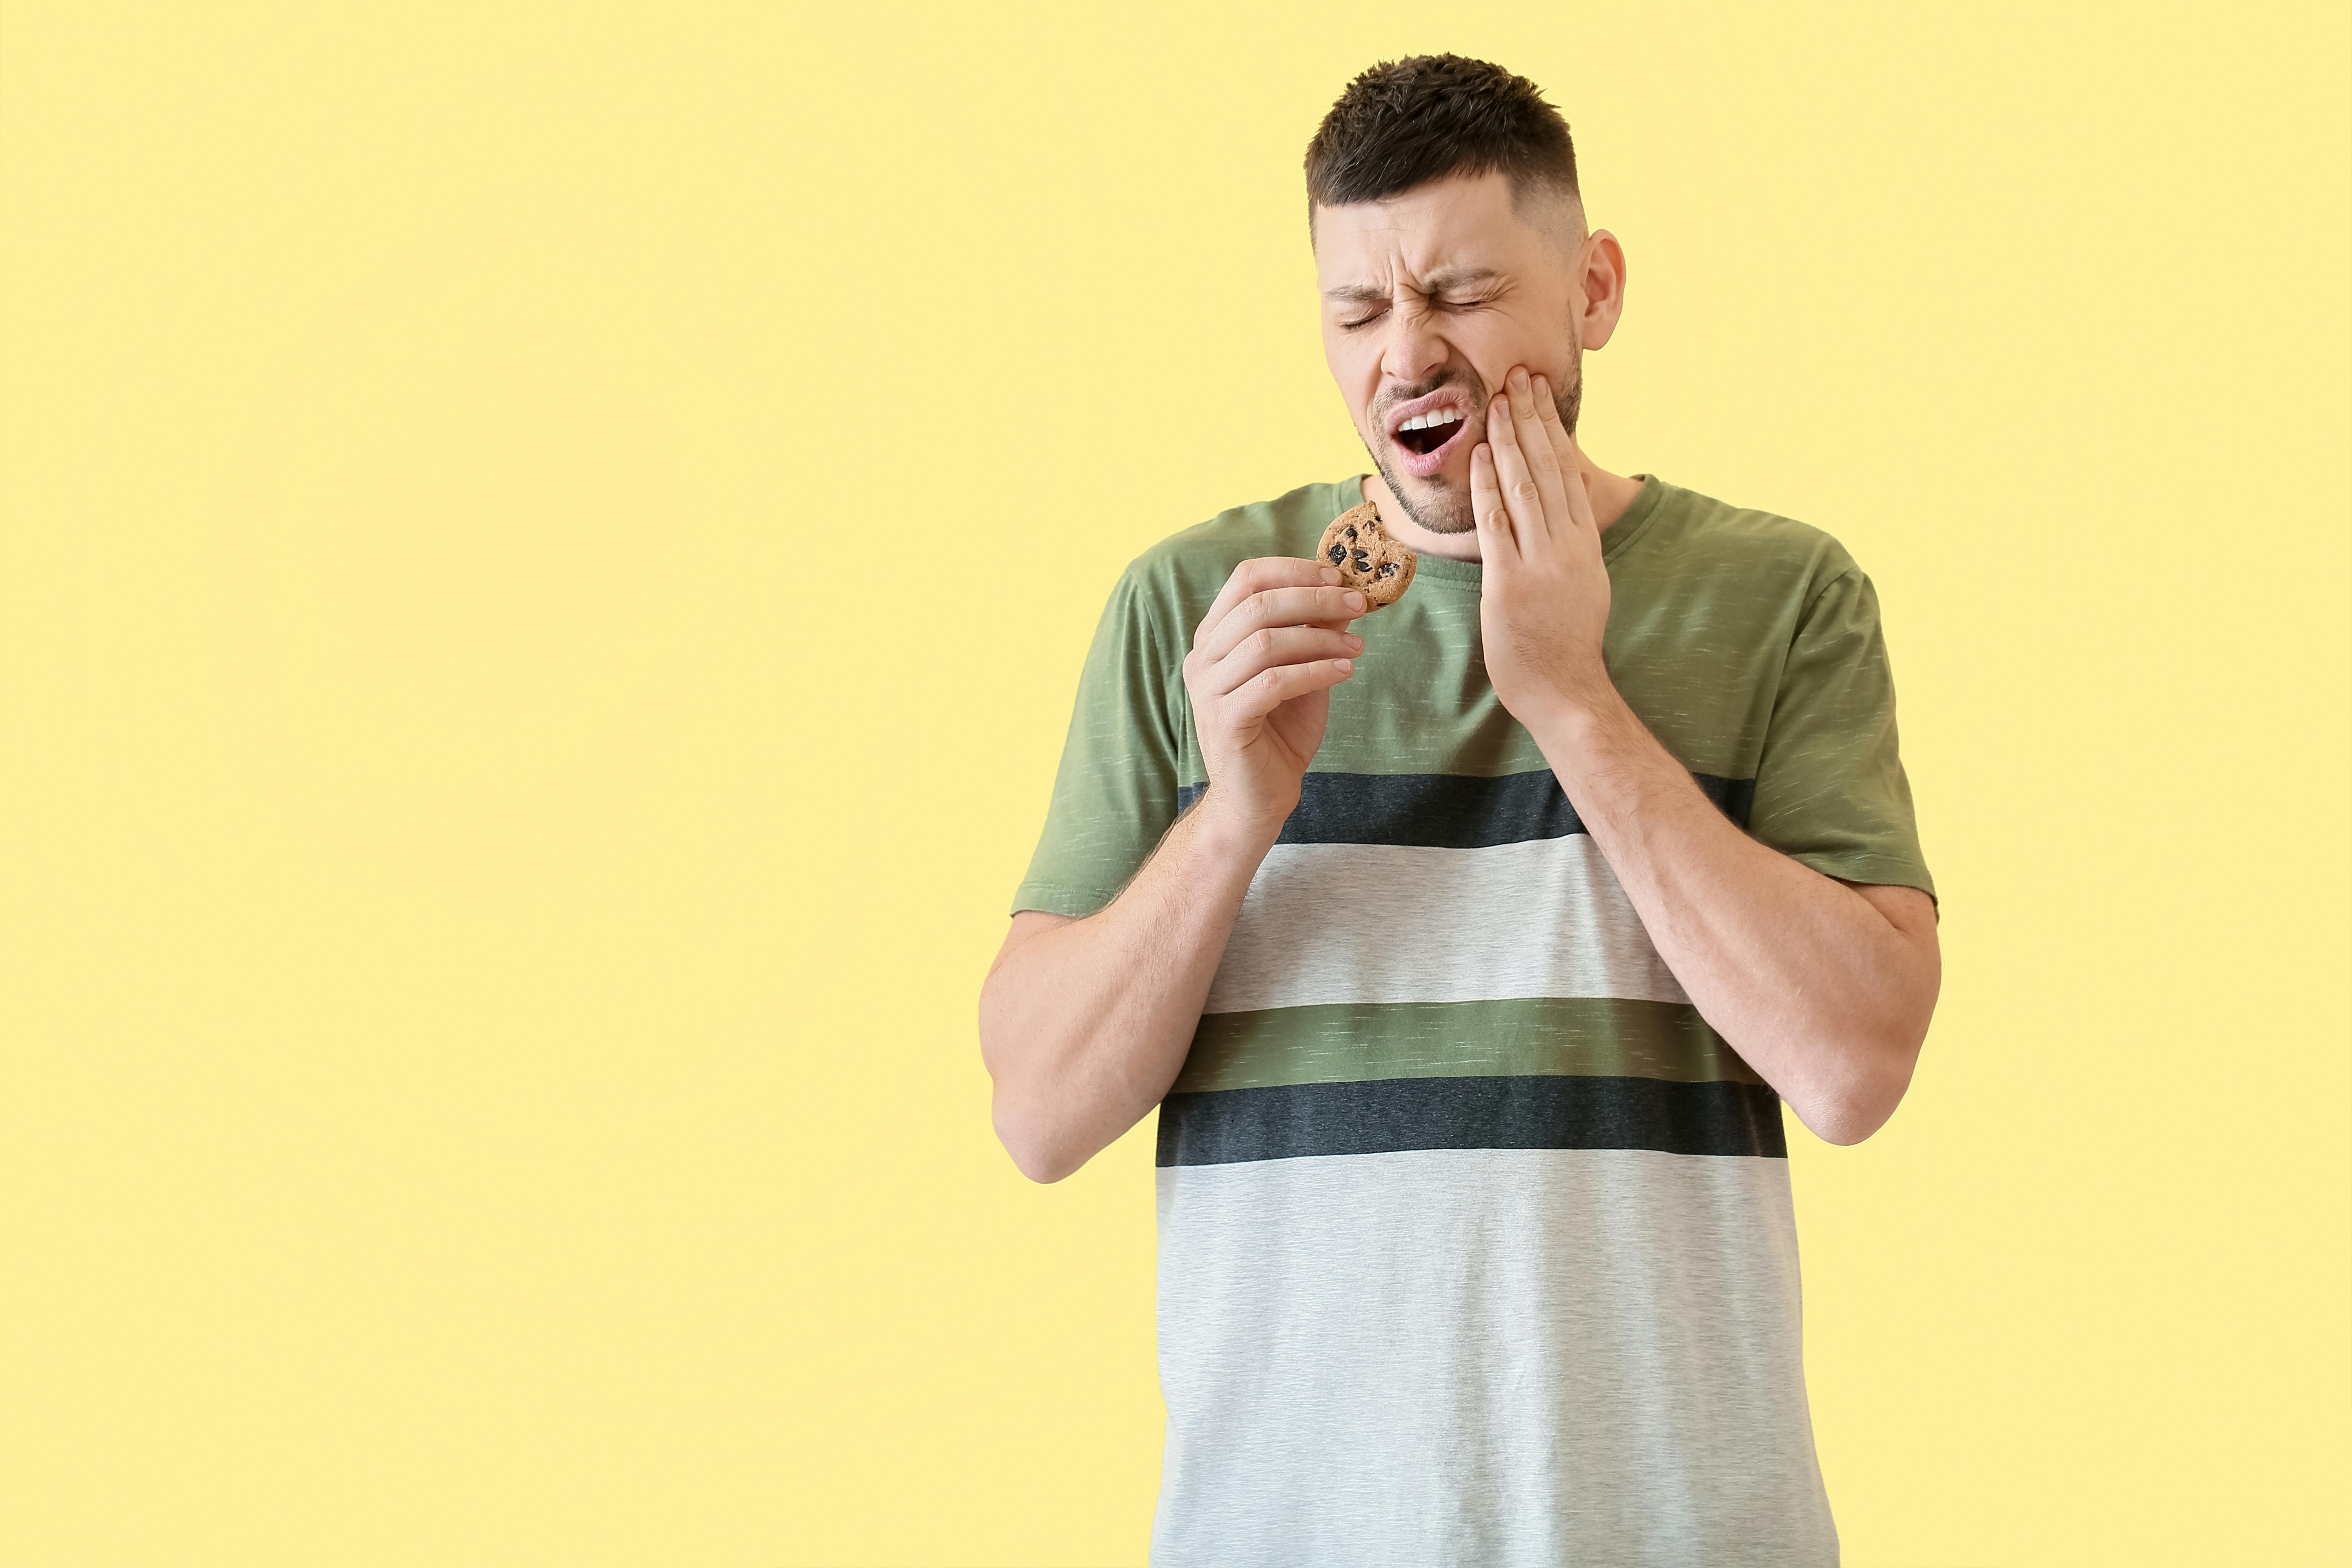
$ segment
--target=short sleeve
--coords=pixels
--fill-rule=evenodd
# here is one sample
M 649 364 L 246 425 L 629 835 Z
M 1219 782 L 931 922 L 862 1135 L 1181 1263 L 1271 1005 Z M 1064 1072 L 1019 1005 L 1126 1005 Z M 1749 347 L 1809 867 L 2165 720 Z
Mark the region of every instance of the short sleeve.
M 1895 689 L 1874 589 L 1866 574 L 1851 565 L 1822 588 L 1803 615 L 1781 673 L 1759 764 L 1748 824 L 1752 837 L 1826 875 L 1855 882 L 1911 886 L 1936 896 L 1919 847 L 1910 791 L 1898 750 Z
M 1079 918 L 1107 905 L 1136 873 L 1178 815 L 1181 710 L 1171 689 L 1181 683 L 1182 650 L 1169 642 L 1136 567 L 1130 566 L 1111 594 L 1088 649 L 1043 834 L 1013 902 L 1013 910 L 1036 910 Z

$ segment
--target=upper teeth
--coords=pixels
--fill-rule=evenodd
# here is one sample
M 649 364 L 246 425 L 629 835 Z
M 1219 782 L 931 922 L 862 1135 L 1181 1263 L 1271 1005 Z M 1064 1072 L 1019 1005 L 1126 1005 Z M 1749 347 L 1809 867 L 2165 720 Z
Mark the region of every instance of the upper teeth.
M 1438 426 L 1459 421 L 1461 414 L 1449 409 L 1444 409 L 1409 418 L 1400 427 L 1401 432 Z

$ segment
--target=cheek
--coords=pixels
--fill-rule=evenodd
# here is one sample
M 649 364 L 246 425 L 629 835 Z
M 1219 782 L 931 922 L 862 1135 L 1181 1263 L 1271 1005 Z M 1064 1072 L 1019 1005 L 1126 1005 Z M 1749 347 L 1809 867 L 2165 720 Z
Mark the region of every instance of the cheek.
M 1327 329 L 1324 339 L 1327 364 L 1355 420 L 1360 428 L 1367 418 L 1367 409 L 1379 386 L 1381 356 L 1378 344 L 1343 337 Z
M 1571 342 L 1565 321 L 1548 323 L 1497 316 L 1483 321 L 1458 340 L 1465 355 L 1484 380 L 1490 396 L 1506 389 L 1506 378 L 1512 368 L 1524 365 L 1531 374 L 1545 374 L 1557 387 L 1563 384 L 1571 356 Z

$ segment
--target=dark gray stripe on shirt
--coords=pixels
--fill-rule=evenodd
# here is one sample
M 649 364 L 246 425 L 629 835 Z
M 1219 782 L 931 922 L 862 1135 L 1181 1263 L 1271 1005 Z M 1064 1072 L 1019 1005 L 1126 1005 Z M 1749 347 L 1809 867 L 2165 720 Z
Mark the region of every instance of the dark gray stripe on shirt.
M 1157 1162 L 1161 1166 L 1232 1163 L 1299 1157 L 1446 1149 L 1646 1149 L 1683 1154 L 1786 1158 L 1779 1097 L 1767 1086 L 1732 1081 L 1679 1082 L 1658 1079 L 1545 1076 L 1424 1078 L 1306 1084 L 1168 1095 L 1160 1107 Z
M 1285 825 L 1278 842 L 1287 844 L 1378 844 L 1470 849 L 1580 834 L 1586 829 L 1551 769 L 1490 776 L 1458 774 L 1379 774 L 1309 772 L 1303 777 L 1301 800 Z M 1746 826 L 1755 782 L 1692 773 L 1701 791 L 1736 823 Z M 1206 784 L 1187 784 L 1177 792 L 1180 815 L 1205 792 Z

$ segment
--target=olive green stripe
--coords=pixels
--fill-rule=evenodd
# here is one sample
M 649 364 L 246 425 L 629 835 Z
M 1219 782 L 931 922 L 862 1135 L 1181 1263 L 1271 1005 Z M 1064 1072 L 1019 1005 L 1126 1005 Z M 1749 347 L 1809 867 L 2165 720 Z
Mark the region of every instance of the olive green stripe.
M 1204 1015 L 1171 1093 L 1413 1078 L 1552 1075 L 1648 1078 L 1684 1082 L 1763 1081 L 1687 1004 L 1608 998 L 1522 998 L 1457 1002 L 1331 1004 Z

